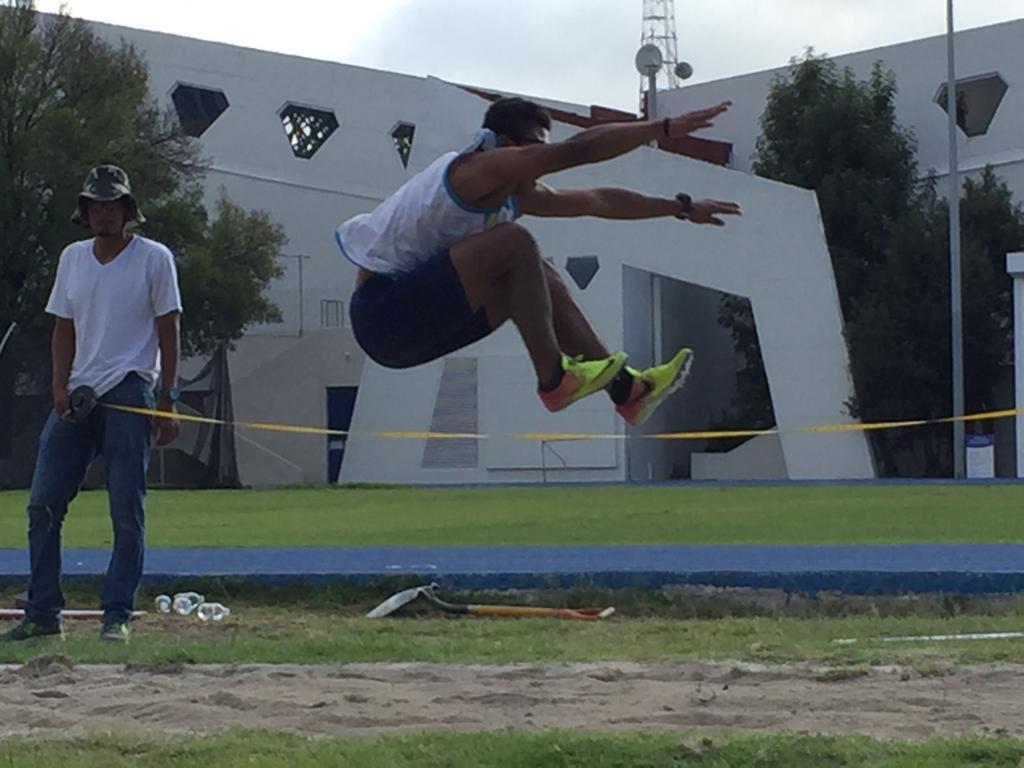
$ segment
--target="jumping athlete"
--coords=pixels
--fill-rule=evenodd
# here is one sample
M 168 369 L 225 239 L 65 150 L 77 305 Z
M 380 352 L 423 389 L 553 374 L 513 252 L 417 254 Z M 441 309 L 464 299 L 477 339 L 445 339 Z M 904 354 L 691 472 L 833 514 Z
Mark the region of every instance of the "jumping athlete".
M 547 143 L 552 120 L 544 107 L 522 98 L 501 98 L 487 109 L 482 128 L 467 149 L 442 155 L 373 210 L 342 223 L 334 237 L 345 256 L 359 267 L 349 311 L 356 340 L 369 357 L 385 367 L 406 368 L 433 361 L 487 336 L 509 319 L 517 326 L 535 369 L 540 400 L 551 411 L 558 411 L 588 395 L 606 388 L 619 414 L 632 426 L 641 423 L 686 379 L 693 357 L 691 350 L 683 348 L 667 363 L 640 371 L 626 365 L 625 352 L 611 353 L 599 338 L 552 264 L 542 258 L 536 242 L 526 228 L 514 222 L 523 214 L 550 217 L 593 216 L 608 219 L 642 219 L 671 216 L 697 224 L 724 225 L 720 215 L 740 215 L 738 204 L 680 194 L 670 198 L 650 196 L 622 188 L 556 190 L 539 179 L 565 169 L 609 160 L 663 137 L 678 138 L 712 125 L 730 102 L 664 120 L 611 123 L 589 128 L 562 142 Z

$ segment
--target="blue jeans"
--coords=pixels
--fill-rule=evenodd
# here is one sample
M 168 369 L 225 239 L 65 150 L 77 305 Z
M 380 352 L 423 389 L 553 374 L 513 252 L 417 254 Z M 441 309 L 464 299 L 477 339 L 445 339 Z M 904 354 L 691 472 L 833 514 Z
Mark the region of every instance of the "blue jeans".
M 91 461 L 101 453 L 105 459 L 110 514 L 113 525 L 113 551 L 103 585 L 101 600 L 104 623 L 130 620 L 143 571 L 145 540 L 145 509 L 146 479 L 151 447 L 151 418 L 104 408 L 103 403 L 154 408 L 153 388 L 141 377 L 133 372 L 102 397 L 92 412 L 81 422 L 73 423 L 61 419 L 55 411 L 50 414 L 41 436 L 28 507 L 28 536 L 31 570 L 26 618 L 35 623 L 50 624 L 56 622 L 65 604 L 61 586 L 62 560 L 62 526 L 70 503 L 76 496 Z

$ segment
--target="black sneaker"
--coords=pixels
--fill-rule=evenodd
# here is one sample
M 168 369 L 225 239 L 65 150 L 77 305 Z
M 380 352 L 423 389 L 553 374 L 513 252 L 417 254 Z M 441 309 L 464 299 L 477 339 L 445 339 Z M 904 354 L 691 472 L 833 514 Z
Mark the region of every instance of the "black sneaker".
M 100 639 L 106 641 L 123 643 L 127 644 L 130 639 L 130 628 L 128 622 L 118 622 L 105 622 L 102 626 L 100 634 Z
M 64 636 L 62 624 L 59 620 L 52 624 L 40 624 L 24 619 L 0 635 L 0 642 L 15 642 L 29 640 L 34 638 L 56 636 L 63 640 Z

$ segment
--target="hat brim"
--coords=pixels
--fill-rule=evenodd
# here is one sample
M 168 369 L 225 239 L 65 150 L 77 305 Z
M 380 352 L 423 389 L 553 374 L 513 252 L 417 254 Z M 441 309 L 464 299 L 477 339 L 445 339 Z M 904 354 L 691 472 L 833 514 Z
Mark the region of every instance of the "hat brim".
M 126 223 L 134 222 L 140 224 L 145 223 L 146 219 L 133 196 L 130 194 L 119 194 L 113 197 L 109 197 L 101 196 L 85 192 L 81 192 L 78 198 L 78 205 L 71 216 L 71 222 L 79 226 L 87 228 L 89 227 L 87 218 L 84 214 L 85 205 L 86 201 L 91 200 L 97 202 L 112 202 L 127 198 L 131 204 L 134 214 L 127 219 Z

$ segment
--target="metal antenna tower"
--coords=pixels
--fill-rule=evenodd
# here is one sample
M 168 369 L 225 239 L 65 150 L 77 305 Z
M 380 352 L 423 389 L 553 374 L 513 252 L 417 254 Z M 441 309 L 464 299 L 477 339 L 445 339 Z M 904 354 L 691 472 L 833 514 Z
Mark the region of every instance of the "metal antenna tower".
M 677 69 L 678 62 L 676 29 L 674 7 L 674 0 L 643 0 L 643 12 L 641 45 L 650 44 L 654 45 L 662 52 L 663 64 L 661 71 L 668 88 L 672 89 L 680 87 L 680 78 Z M 640 78 L 640 105 L 646 104 L 646 96 L 649 80 L 643 74 Z

